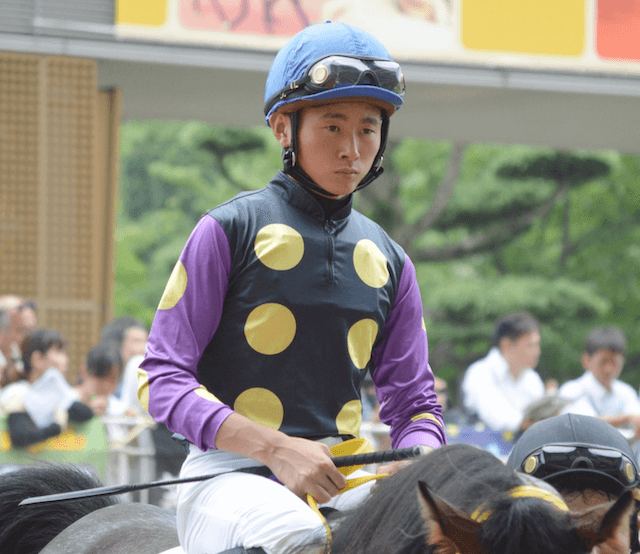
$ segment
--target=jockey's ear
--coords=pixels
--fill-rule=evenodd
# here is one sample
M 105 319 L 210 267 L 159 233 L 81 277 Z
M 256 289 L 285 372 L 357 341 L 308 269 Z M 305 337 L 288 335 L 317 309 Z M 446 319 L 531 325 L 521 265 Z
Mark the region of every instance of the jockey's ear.
M 630 547 L 629 543 L 631 534 L 630 527 L 631 518 L 635 507 L 631 491 L 626 491 L 618 500 L 600 504 L 582 511 L 570 511 L 570 517 L 578 535 L 582 540 L 587 550 L 591 550 L 597 545 L 607 546 L 603 551 L 610 550 L 628 552 Z M 618 543 L 622 543 L 619 548 L 615 547 Z
M 438 554 L 480 554 L 484 552 L 479 541 L 478 532 L 479 523 L 470 518 L 466 513 L 456 508 L 440 497 L 433 493 L 423 481 L 419 481 L 418 498 L 425 521 L 426 535 L 426 546 L 438 544 Z

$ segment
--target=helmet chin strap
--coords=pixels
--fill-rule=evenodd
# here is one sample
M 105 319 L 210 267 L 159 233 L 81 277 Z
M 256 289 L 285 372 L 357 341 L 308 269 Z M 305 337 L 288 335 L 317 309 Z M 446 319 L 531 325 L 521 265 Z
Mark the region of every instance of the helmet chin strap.
M 290 176 L 307 189 L 321 196 L 328 198 L 337 198 L 338 196 L 327 191 L 315 183 L 299 165 L 297 162 L 297 141 L 299 118 L 299 111 L 290 113 L 291 129 L 291 140 L 290 145 L 282 150 L 283 169 L 284 173 Z M 355 190 L 359 190 L 367 186 L 381 175 L 384 171 L 381 166 L 387 142 L 389 118 L 385 110 L 382 110 L 381 140 L 379 149 L 370 170 L 358 185 Z

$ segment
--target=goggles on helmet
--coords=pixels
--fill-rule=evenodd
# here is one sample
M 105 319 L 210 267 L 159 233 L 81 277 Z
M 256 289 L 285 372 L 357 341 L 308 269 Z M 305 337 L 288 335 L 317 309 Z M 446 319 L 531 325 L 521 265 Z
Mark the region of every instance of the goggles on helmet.
M 638 477 L 635 465 L 630 458 L 617 450 L 583 446 L 561 445 L 546 445 L 532 452 L 523 462 L 520 469 L 528 474 L 543 480 L 561 472 L 565 473 L 572 470 L 588 470 L 606 474 L 613 478 L 626 488 L 636 484 Z
M 268 114 L 275 103 L 286 99 L 299 97 L 347 86 L 364 85 L 377 86 L 403 97 L 405 90 L 405 83 L 403 74 L 399 64 L 389 59 L 368 57 L 354 57 L 346 55 L 331 55 L 319 59 L 311 63 L 307 68 L 303 77 L 293 81 L 286 87 L 274 94 L 265 104 L 264 113 Z

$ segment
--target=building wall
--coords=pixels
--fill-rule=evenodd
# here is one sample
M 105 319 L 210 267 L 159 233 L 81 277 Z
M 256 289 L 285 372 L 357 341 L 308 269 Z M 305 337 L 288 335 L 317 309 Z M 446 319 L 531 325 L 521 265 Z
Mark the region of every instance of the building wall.
M 116 186 L 117 132 L 119 117 L 119 95 L 117 91 L 99 91 L 97 87 L 97 69 L 95 60 L 56 56 L 0 52 L 0 294 L 15 294 L 37 301 L 38 326 L 58 329 L 69 341 L 70 369 L 73 379 L 88 350 L 98 341 L 100 328 L 112 316 L 114 207 Z

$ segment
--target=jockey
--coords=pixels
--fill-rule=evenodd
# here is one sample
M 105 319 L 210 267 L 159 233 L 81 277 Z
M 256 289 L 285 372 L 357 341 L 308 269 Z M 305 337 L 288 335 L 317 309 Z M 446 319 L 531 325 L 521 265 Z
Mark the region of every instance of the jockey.
M 580 508 L 580 503 L 585 497 L 585 491 L 602 495 L 602 501 L 612 500 L 629 490 L 634 491 L 635 509 L 631 519 L 631 530 L 630 543 L 625 539 L 624 544 L 610 545 L 609 551 L 627 553 L 630 547 L 632 552 L 640 552 L 637 518 L 640 498 L 637 493 L 640 480 L 636 457 L 629 443 L 617 429 L 608 423 L 594 417 L 569 413 L 539 421 L 524 432 L 516 442 L 507 461 L 506 466 L 544 480 L 556 488 L 562 495 L 571 509 Z
M 370 371 L 380 402 L 380 419 L 389 426 L 393 448 L 416 446 L 438 447 L 446 442 L 428 351 L 421 299 L 413 264 L 402 249 L 375 223 L 352 208 L 353 193 L 379 177 L 390 117 L 403 104 L 404 84 L 402 72 L 381 43 L 370 34 L 346 24 L 329 22 L 305 28 L 291 39 L 276 56 L 267 79 L 264 110 L 267 122 L 283 150 L 284 166 L 263 189 L 242 194 L 208 212 L 195 227 L 169 279 L 150 332 L 145 358 L 139 371 L 139 398 L 154 418 L 191 443 L 180 477 L 231 471 L 213 479 L 178 487 L 177 525 L 181 544 L 188 554 L 217 553 L 233 548 L 260 548 L 278 554 L 300 543 L 311 532 L 323 532 L 323 522 L 304 500 L 311 495 L 319 504 L 338 509 L 355 505 L 370 491 L 366 485 L 339 494 L 346 484 L 345 476 L 333 465 L 329 448 L 358 435 L 362 417 L 360 390 L 365 375 Z M 393 473 L 398 465 L 378 469 Z

